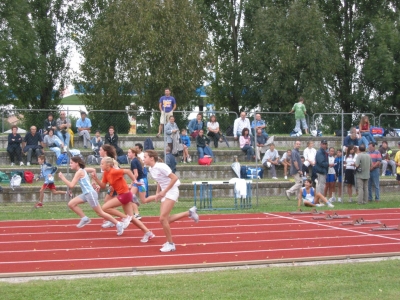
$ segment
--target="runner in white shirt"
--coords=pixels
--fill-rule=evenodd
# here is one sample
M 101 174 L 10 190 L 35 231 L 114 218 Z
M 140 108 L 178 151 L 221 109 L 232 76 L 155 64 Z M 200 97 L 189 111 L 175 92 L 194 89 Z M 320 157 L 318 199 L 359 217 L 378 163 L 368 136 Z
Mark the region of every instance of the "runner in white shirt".
M 197 208 L 194 206 L 187 211 L 172 215 L 170 213 L 179 197 L 179 188 L 180 182 L 178 178 L 165 163 L 158 162 L 158 155 L 156 151 L 152 150 L 146 150 L 144 156 L 144 163 L 149 167 L 149 171 L 152 177 L 157 183 L 157 188 L 156 195 L 150 196 L 145 199 L 144 203 L 161 200 L 160 213 L 160 222 L 163 228 L 167 241 L 160 250 L 162 252 L 168 252 L 177 250 L 173 242 L 170 226 L 170 223 L 174 222 L 185 217 L 188 217 L 192 219 L 197 223 L 199 221 L 199 217 L 197 213 Z

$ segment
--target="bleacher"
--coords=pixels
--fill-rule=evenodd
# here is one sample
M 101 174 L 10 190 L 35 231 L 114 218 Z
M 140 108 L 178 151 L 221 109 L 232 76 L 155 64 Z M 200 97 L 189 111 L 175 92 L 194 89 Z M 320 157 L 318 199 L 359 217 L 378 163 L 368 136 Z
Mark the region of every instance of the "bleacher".
M 245 154 L 239 149 L 239 142 L 234 140 L 233 137 L 227 137 L 229 148 L 224 142 L 219 144 L 219 149 L 214 149 L 212 145 L 211 147 L 215 155 L 215 160 L 211 166 L 201 166 L 197 164 L 197 153 L 194 140 L 189 150 L 189 152 L 193 159 L 192 163 L 184 164 L 177 158 L 178 165 L 176 175 L 181 179 L 182 183 L 180 187 L 180 197 L 189 199 L 193 199 L 193 186 L 191 182 L 195 180 L 217 180 L 226 181 L 236 176 L 231 167 L 235 155 L 241 164 L 252 167 L 256 167 L 256 162 L 245 162 Z M 39 196 L 38 191 L 42 181 L 36 184 L 24 184 L 14 190 L 8 184 L 0 183 L 4 191 L 0 195 L 0 203 L 21 202 L 36 202 Z M 263 196 L 273 196 L 284 195 L 284 191 L 294 185 L 289 175 L 288 180 L 283 180 L 283 167 L 279 166 L 277 169 L 278 180 L 273 180 L 269 177 L 268 170 L 264 170 L 264 178 L 257 181 L 253 180 L 253 185 L 257 186 L 259 194 Z M 36 174 L 40 173 L 39 165 L 33 164 L 30 166 L 11 166 L 9 157 L 6 151 L 7 143 L 7 136 L 3 134 L 0 138 L 0 170 L 10 175 L 11 171 L 16 170 L 29 170 Z M 307 141 L 314 140 L 316 149 L 322 137 L 317 137 L 303 136 L 299 137 L 277 136 L 274 141 L 276 148 L 281 155 L 288 149 L 292 149 L 295 141 L 298 140 L 302 141 L 301 150 L 305 149 Z M 123 148 L 125 152 L 139 142 L 143 144 L 144 140 L 149 136 L 125 136 L 123 135 L 119 137 L 119 145 Z M 215 186 L 213 190 L 214 197 L 232 197 L 234 196 L 232 187 L 227 185 Z M 381 181 L 382 189 L 390 191 L 398 188 L 398 184 L 394 177 L 389 177 Z M 74 148 L 79 149 L 84 158 L 93 153 L 90 149 L 84 149 L 82 139 L 76 136 L 74 138 Z M 382 140 L 388 141 L 389 147 L 395 152 L 398 150 L 397 143 L 400 139 L 399 137 L 390 137 L 386 138 L 376 138 L 379 146 Z M 327 139 L 330 146 L 337 148 L 341 146 L 342 137 L 324 136 L 323 139 Z M 157 151 L 163 157 L 163 147 L 164 143 L 163 138 L 158 138 L 150 136 Z M 56 159 L 54 153 L 48 149 L 45 149 L 45 154 L 47 158 L 48 162 L 55 165 Z M 45 201 L 59 201 L 64 200 L 64 196 L 53 196 L 46 194 Z M 149 178 L 150 188 L 150 193 L 154 193 L 156 187 L 153 181 Z M 56 181 L 56 185 L 58 189 L 62 190 L 66 189 L 65 185 L 60 181 Z M 58 169 L 64 173 L 69 173 L 68 168 L 64 166 Z M 100 173 L 100 166 L 95 166 L 99 175 Z M 128 165 L 122 165 L 122 167 L 128 168 Z M 257 165 L 261 166 L 260 160 Z M 80 188 L 76 188 L 77 193 Z M 68 175 L 72 178 L 72 174 Z

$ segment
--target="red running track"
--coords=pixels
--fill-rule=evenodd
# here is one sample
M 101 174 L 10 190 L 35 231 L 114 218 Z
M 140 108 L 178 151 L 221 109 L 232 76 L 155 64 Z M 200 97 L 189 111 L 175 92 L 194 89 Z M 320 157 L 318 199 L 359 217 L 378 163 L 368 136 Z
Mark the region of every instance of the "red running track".
M 341 258 L 367 255 L 368 257 L 400 255 L 400 231 L 370 231 L 380 225 L 341 226 L 347 219 L 323 220 L 313 220 L 313 215 L 291 215 L 287 213 L 259 213 L 253 214 L 202 215 L 198 225 L 189 219 L 173 223 L 171 227 L 177 251 L 166 253 L 158 252 L 165 240 L 157 217 L 143 217 L 144 224 L 156 234 L 156 238 L 144 244 L 139 241 L 144 234 L 132 225 L 120 236 L 116 236 L 115 228 L 101 229 L 101 219 L 93 219 L 92 223 L 80 229 L 76 228 L 77 219 L 61 220 L 48 220 L 12 221 L 0 222 L 0 273 L 1 277 L 41 274 L 92 272 L 103 272 L 109 270 L 137 270 L 149 268 L 168 268 L 203 267 L 227 264 L 271 263 L 280 260 L 307 260 Z M 400 222 L 400 209 L 339 211 L 339 215 L 350 215 L 352 219 L 379 220 L 389 226 L 397 226 Z

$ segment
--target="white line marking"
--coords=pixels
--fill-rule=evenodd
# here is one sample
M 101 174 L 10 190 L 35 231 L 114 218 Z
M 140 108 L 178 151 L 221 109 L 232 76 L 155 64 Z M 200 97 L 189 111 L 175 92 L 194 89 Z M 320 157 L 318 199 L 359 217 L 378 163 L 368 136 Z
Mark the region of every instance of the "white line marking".
M 290 217 L 275 215 L 276 214 L 264 213 L 267 215 L 276 216 L 274 217 L 278 216 L 285 219 L 293 220 L 297 220 L 300 222 L 308 224 L 312 224 L 327 227 L 333 229 L 339 229 L 339 230 L 351 232 L 360 234 L 367 235 L 372 237 L 376 237 L 389 239 L 393 240 L 400 241 L 400 239 L 398 238 L 394 238 L 382 235 L 374 234 L 369 233 L 361 232 L 354 230 L 342 227 L 337 227 L 326 224 L 325 224 L 318 222 L 312 222 L 304 220 L 297 219 Z

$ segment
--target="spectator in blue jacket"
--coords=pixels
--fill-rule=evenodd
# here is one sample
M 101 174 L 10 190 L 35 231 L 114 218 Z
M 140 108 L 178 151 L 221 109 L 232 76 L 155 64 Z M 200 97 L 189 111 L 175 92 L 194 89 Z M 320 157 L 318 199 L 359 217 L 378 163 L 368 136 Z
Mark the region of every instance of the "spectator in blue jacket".
M 196 117 L 195 119 L 190 120 L 189 124 L 188 125 L 188 129 L 190 136 L 195 140 L 200 130 L 204 128 L 204 123 L 202 119 L 203 118 L 202 114 L 199 113 Z
M 317 174 L 317 193 L 319 193 L 323 194 L 324 192 L 325 187 L 326 183 L 326 176 L 328 171 L 329 163 L 327 150 L 328 144 L 326 140 L 322 140 L 321 143 L 320 149 L 317 151 L 316 156 L 316 160 L 315 171 Z
M 351 145 L 358 147 L 362 144 L 364 144 L 366 148 L 368 145 L 368 141 L 365 137 L 361 136 L 360 138 L 357 138 L 357 130 L 355 127 L 351 127 L 350 130 L 350 134 L 347 136 L 345 138 L 343 144 L 344 142 L 344 151 L 347 151 L 347 147 Z
M 187 135 L 187 133 L 186 129 L 182 129 L 181 132 L 181 142 L 183 146 L 183 156 L 182 161 L 183 163 L 190 162 L 191 162 L 191 158 L 188 152 L 188 148 L 189 148 L 191 144 L 190 139 Z

